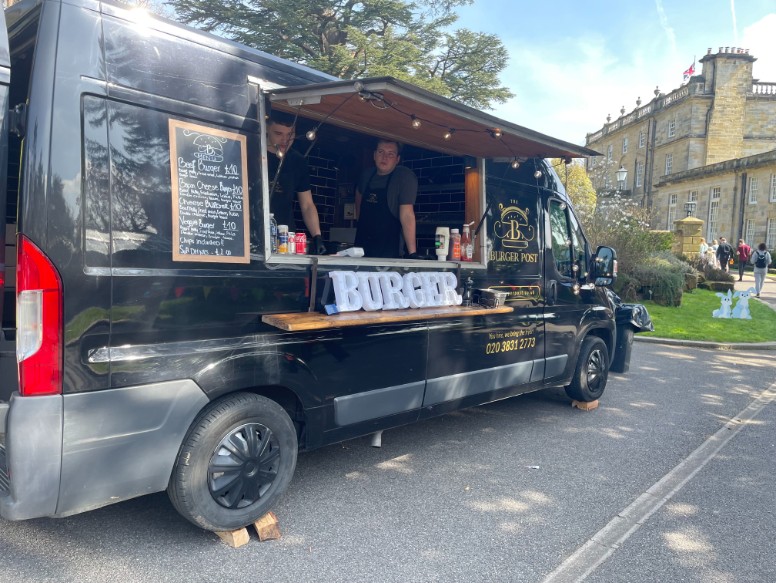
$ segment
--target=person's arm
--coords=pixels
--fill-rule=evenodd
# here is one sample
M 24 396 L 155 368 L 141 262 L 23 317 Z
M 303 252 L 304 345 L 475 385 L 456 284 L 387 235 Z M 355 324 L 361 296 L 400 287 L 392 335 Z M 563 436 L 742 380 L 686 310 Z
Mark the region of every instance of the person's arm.
M 414 254 L 417 252 L 416 241 L 416 222 L 413 205 L 409 204 L 403 204 L 399 206 L 399 217 L 402 228 L 403 235 L 407 249 L 407 254 Z
M 318 213 L 310 189 L 302 192 L 297 193 L 303 220 L 312 238 L 313 237 L 320 236 L 321 232 Z

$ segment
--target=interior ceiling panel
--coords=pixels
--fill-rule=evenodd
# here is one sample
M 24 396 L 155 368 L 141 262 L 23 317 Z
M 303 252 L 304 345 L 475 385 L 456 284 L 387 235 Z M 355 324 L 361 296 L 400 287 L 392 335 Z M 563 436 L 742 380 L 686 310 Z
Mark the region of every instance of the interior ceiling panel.
M 500 119 L 401 81 L 388 77 L 368 79 L 340 81 L 278 89 L 269 92 L 272 108 L 349 129 L 395 140 L 434 151 L 461 156 L 466 155 L 484 158 L 518 158 L 541 157 L 575 158 L 601 155 L 595 151 L 559 140 Z M 413 127 L 413 119 L 420 123 L 420 128 Z

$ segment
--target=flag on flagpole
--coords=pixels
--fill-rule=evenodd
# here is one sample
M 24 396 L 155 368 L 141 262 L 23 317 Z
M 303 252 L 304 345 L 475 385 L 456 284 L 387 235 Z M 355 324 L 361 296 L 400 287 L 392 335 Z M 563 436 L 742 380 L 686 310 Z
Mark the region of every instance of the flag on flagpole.
M 695 71 L 695 60 L 692 65 L 687 69 L 684 71 L 683 76 L 683 83 L 684 83 L 688 82 L 691 76 L 694 75 Z

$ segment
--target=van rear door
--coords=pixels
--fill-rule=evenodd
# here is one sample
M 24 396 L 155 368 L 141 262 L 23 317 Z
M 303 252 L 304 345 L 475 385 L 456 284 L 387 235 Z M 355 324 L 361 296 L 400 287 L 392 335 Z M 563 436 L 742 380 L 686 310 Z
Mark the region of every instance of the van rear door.
M 8 37 L 4 12 L 0 11 L 0 209 L 6 210 L 7 188 L 7 178 L 9 103 L 10 75 L 11 67 Z M 6 271 L 6 263 L 5 259 L 6 251 L 5 239 L 6 227 L 6 220 L 1 220 L 0 225 L 0 239 L 3 243 L 0 247 L 0 315 L 3 311 Z
M 0 315 L 4 314 L 5 309 L 15 310 L 15 302 L 11 301 L 5 306 L 6 282 L 10 276 L 7 270 L 11 270 L 10 277 L 15 278 L 15 257 L 10 257 L 11 261 L 6 260 L 6 250 L 9 243 L 12 252 L 15 248 L 15 241 L 6 241 L 6 227 L 8 210 L 7 201 L 9 115 L 11 63 L 5 13 L 0 10 L 0 209 L 4 213 L 0 223 Z M 6 330 L 6 322 L 15 318 L 2 317 L 3 325 L 0 331 L 0 407 L 6 406 L 11 391 L 16 388 L 15 330 Z M 0 434 L 4 433 L 4 412 L 0 410 Z

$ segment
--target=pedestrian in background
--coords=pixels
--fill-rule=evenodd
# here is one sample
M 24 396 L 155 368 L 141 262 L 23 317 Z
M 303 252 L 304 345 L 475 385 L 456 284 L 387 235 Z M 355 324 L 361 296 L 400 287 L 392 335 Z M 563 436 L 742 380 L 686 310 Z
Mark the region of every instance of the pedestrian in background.
M 739 239 L 738 244 L 736 251 L 738 258 L 738 262 L 739 280 L 737 281 L 742 281 L 743 276 L 746 264 L 748 262 L 752 252 L 751 248 L 743 239 Z
M 699 248 L 699 254 L 701 262 L 705 265 L 708 261 L 708 252 L 710 248 L 705 239 L 706 238 L 701 238 Z
M 754 267 L 755 289 L 756 297 L 760 297 L 760 295 L 768 269 L 772 261 L 770 253 L 767 250 L 766 244 L 763 242 L 758 245 L 757 250 L 752 253 L 750 261 Z
M 710 247 L 711 251 L 712 258 L 711 259 L 711 263 L 714 268 L 719 269 L 720 267 L 717 257 L 717 252 L 719 244 L 717 239 L 713 239 L 712 244 Z
M 729 272 L 729 265 L 733 252 L 733 248 L 727 242 L 725 237 L 721 237 L 716 252 L 716 256 L 720 269 L 727 273 Z

